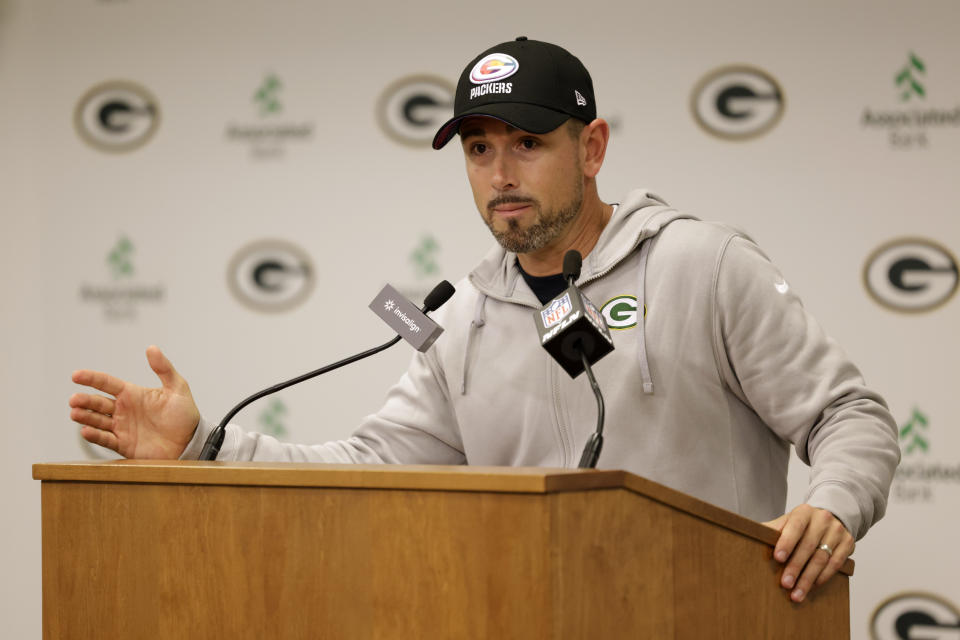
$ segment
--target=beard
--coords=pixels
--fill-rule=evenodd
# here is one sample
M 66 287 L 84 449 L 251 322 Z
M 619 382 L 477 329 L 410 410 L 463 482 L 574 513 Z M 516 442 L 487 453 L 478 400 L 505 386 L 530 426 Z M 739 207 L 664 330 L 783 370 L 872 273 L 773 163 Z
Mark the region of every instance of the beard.
M 539 201 L 534 198 L 511 195 L 497 197 L 486 204 L 488 215 L 482 217 L 496 240 L 505 250 L 517 253 L 529 253 L 543 248 L 561 236 L 580 212 L 583 202 L 583 182 L 577 179 L 574 183 L 574 192 L 568 201 L 550 210 L 544 210 Z M 535 211 L 534 222 L 524 228 L 517 219 L 507 219 L 507 229 L 495 229 L 493 222 L 493 208 L 508 203 L 517 203 L 530 205 Z

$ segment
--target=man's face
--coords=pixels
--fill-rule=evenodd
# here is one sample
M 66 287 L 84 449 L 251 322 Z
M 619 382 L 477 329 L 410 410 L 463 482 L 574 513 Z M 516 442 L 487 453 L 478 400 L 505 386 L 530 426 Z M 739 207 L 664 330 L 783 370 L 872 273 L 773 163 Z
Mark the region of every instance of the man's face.
M 579 143 L 567 132 L 567 123 L 546 134 L 530 134 L 490 117 L 474 117 L 463 120 L 459 129 L 466 161 L 467 173 L 477 208 L 496 239 L 506 250 L 518 253 L 528 253 L 542 249 L 561 236 L 580 212 L 583 201 L 584 177 L 579 154 Z

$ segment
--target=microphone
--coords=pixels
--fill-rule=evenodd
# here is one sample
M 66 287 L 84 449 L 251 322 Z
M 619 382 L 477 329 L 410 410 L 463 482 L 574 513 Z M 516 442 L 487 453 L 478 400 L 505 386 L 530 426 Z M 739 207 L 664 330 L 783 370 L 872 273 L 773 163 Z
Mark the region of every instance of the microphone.
M 576 279 L 578 279 L 581 273 L 582 263 L 582 256 L 577 250 L 569 250 L 564 256 L 562 269 L 562 273 L 564 280 L 573 285 Z
M 381 352 L 394 345 L 403 337 L 413 344 L 415 340 L 401 331 L 394 338 L 381 345 L 260 391 L 246 398 L 230 410 L 208 437 L 197 460 L 216 460 L 225 436 L 226 426 L 238 412 L 254 401 L 315 377 Z M 396 305 L 402 304 L 406 312 L 404 316 L 410 323 L 400 323 L 407 332 L 414 332 L 414 326 L 420 329 L 414 346 L 421 351 L 426 351 L 443 330 L 425 315 L 443 305 L 455 293 L 455 287 L 445 280 L 434 287 L 426 297 L 423 306 L 419 309 L 388 285 L 371 304 L 372 309 L 386 290 L 390 290 L 393 294 L 392 302 Z M 396 330 L 395 323 L 388 321 Z M 424 328 L 430 329 L 428 334 Z
M 585 370 L 597 401 L 598 409 L 598 427 L 588 441 L 579 462 L 579 468 L 595 468 L 603 443 L 602 433 L 605 414 L 603 398 L 593 373 L 591 365 L 612 351 L 614 347 L 610 332 L 601 314 L 576 285 L 582 266 L 582 256 L 577 250 L 569 250 L 563 258 L 563 277 L 569 284 L 567 289 L 534 314 L 535 321 L 542 345 L 573 379 Z
M 425 352 L 443 331 L 442 327 L 426 316 L 425 312 L 435 310 L 453 294 L 455 288 L 444 280 L 427 295 L 422 312 L 390 285 L 386 285 L 370 304 L 369 308 L 418 351 Z
M 535 321 L 542 345 L 570 376 L 575 378 L 586 369 L 581 354 L 585 355 L 590 364 L 597 362 L 614 348 L 610 332 L 600 312 L 580 291 L 575 283 L 580 274 L 582 259 L 578 251 L 572 250 L 565 254 L 563 264 L 563 277 L 570 284 L 563 292 L 534 314 Z
M 443 280 L 431 290 L 425 298 L 422 310 L 425 314 L 436 310 L 452 297 L 455 292 L 454 286 L 447 281 Z

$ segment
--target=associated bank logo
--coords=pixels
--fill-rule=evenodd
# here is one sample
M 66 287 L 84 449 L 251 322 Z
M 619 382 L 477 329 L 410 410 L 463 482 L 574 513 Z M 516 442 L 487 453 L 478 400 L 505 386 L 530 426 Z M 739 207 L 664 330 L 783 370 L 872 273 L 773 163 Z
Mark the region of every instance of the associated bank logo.
M 915 313 L 930 311 L 943 305 L 955 294 L 960 280 L 957 260 L 948 249 L 930 240 L 919 238 L 900 238 L 887 243 L 878 248 L 867 258 L 863 272 L 864 285 L 872 298 L 879 304 L 889 309 L 902 312 Z
M 437 259 L 437 254 L 439 251 L 439 244 L 433 236 L 428 234 L 423 236 L 419 243 L 411 253 L 409 258 L 414 267 L 417 277 L 422 278 L 433 276 L 439 272 L 439 265 Z
M 157 130 L 160 120 L 160 113 L 157 99 L 144 87 L 129 81 L 111 81 L 94 86 L 81 97 L 74 110 L 74 125 L 80 137 L 91 146 L 104 152 L 119 153 L 132 151 L 146 144 Z
M 396 289 L 409 300 L 416 302 L 423 301 L 436 284 L 442 271 L 440 256 L 441 252 L 441 243 L 429 232 L 424 232 L 412 247 L 407 255 L 407 262 L 409 268 Z
M 284 438 L 289 434 L 285 424 L 285 419 L 288 412 L 287 407 L 281 399 L 274 398 L 259 415 L 258 420 L 261 432 L 279 438 Z
M 886 105 L 865 107 L 860 119 L 861 128 L 865 130 L 877 130 L 885 133 L 890 147 L 899 150 L 914 150 L 926 148 L 931 144 L 931 134 L 934 130 L 960 127 L 960 104 L 941 102 L 940 106 L 929 105 L 927 85 L 935 81 L 935 68 L 930 66 L 913 51 L 906 55 L 906 60 L 898 65 L 894 74 L 893 90 L 889 95 Z M 954 86 L 953 78 L 941 76 L 936 86 Z M 884 89 L 885 94 L 890 89 Z
M 82 303 L 100 306 L 105 319 L 111 321 L 132 321 L 137 318 L 139 309 L 146 304 L 160 304 L 165 296 L 165 288 L 162 284 L 138 282 L 133 278 L 135 271 L 134 261 L 135 249 L 133 242 L 127 236 L 121 236 L 108 251 L 104 263 L 111 280 L 106 282 L 80 284 L 79 296 Z
M 229 264 L 227 275 L 230 290 L 241 303 L 254 310 L 268 312 L 279 312 L 291 309 L 302 303 L 312 291 L 315 279 L 311 260 L 304 250 L 294 244 L 280 240 L 264 240 L 246 246 L 239 250 Z
M 929 423 L 927 417 L 920 410 L 915 408 L 910 418 L 905 424 L 900 427 L 899 435 L 901 446 L 903 453 L 908 455 L 917 450 L 927 452 L 929 448 L 929 444 L 924 432 L 928 427 Z
M 385 134 L 396 142 L 409 146 L 430 147 L 435 133 L 441 124 L 452 116 L 455 86 L 447 80 L 438 76 L 424 75 L 413 75 L 399 79 L 388 86 L 379 97 L 376 107 L 376 114 L 379 125 Z
M 637 300 L 635 296 L 629 295 L 621 295 L 613 298 L 606 302 L 601 308 L 601 313 L 606 324 L 611 330 L 622 330 L 635 327 L 637 323 Z
M 544 328 L 549 328 L 558 323 L 572 311 L 572 303 L 568 292 L 561 298 L 555 300 L 545 309 L 541 311 L 541 317 Z
M 500 80 L 508 77 L 514 74 L 519 68 L 519 64 L 517 60 L 510 55 L 499 53 L 494 53 L 484 57 L 475 64 L 470 74 L 470 79 L 473 84 L 481 84 Z
M 940 596 L 923 592 L 909 592 L 896 595 L 882 602 L 873 613 L 870 623 L 871 640 L 906 640 L 917 639 L 944 640 L 960 638 L 960 612 L 956 606 Z
M 110 270 L 116 279 L 133 275 L 134 271 L 132 256 L 134 249 L 133 244 L 127 237 L 123 236 L 118 241 L 108 255 L 107 260 Z
M 711 135 L 730 140 L 744 140 L 760 136 L 774 127 L 782 117 L 785 105 L 783 92 L 776 80 L 763 70 L 753 67 L 740 65 L 720 68 L 707 74 L 694 88 L 691 99 L 691 106 L 695 120 Z
M 960 489 L 960 457 L 955 461 L 944 463 L 932 455 L 932 436 L 933 424 L 929 416 L 918 408 L 914 408 L 908 419 L 899 426 L 899 438 L 902 455 L 901 463 L 897 468 L 890 492 L 892 500 L 902 503 L 934 503 L 936 488 L 943 485 L 953 485 Z
M 279 100 L 278 94 L 282 86 L 280 79 L 274 74 L 269 74 L 255 93 L 252 100 L 258 105 L 261 116 L 265 116 L 278 113 L 282 110 L 282 105 Z
M 906 66 L 896 75 L 895 84 L 901 93 L 901 101 L 907 102 L 914 97 L 922 99 L 926 97 L 925 89 L 919 80 L 926 72 L 925 64 L 912 51 L 909 55 L 909 60 Z
M 260 160 L 270 160 L 284 157 L 290 145 L 306 142 L 312 138 L 314 129 L 314 122 L 306 119 L 279 119 L 280 115 L 285 109 L 280 97 L 284 85 L 278 74 L 268 73 L 254 91 L 251 100 L 257 119 L 228 123 L 225 136 L 229 141 L 248 146 L 252 158 Z

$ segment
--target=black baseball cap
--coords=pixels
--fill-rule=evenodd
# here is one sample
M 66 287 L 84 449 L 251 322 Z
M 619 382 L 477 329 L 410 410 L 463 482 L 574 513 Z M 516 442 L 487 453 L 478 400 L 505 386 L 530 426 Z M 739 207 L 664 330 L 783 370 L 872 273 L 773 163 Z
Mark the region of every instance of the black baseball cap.
M 547 42 L 530 40 L 522 36 L 492 47 L 481 53 L 466 66 L 457 85 L 454 107 L 454 116 L 440 127 L 433 141 L 433 149 L 440 149 L 458 132 L 460 121 L 467 117 L 477 115 L 494 117 L 522 130 L 534 133 L 546 133 L 555 129 L 568 119 L 574 117 L 588 123 L 597 118 L 592 81 L 588 72 L 580 60 L 561 47 Z

